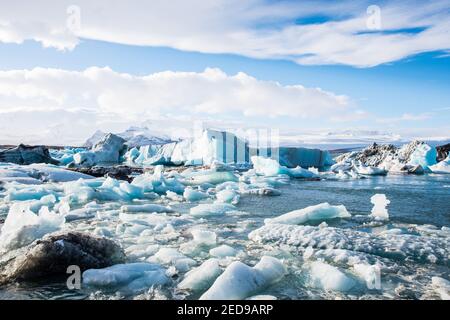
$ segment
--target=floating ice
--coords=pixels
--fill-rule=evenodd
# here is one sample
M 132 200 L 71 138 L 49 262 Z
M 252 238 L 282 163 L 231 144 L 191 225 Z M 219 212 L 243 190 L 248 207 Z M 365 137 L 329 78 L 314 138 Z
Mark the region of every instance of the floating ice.
M 40 238 L 49 233 L 59 230 L 63 225 L 65 221 L 64 216 L 49 211 L 47 207 L 43 207 L 40 209 L 38 214 L 33 213 L 26 204 L 16 203 L 11 206 L 7 217 L 1 230 L 0 239 L 0 251 L 8 251 L 22 247 L 31 243 L 35 240 Z
M 176 249 L 172 248 L 161 248 L 156 254 L 148 259 L 148 262 L 155 263 L 159 263 L 167 265 L 169 264 L 175 266 L 175 268 L 181 272 L 185 272 L 189 270 L 192 266 L 196 264 L 194 260 L 189 258 L 185 256 Z
M 431 165 L 429 168 L 433 173 L 438 174 L 450 174 L 450 154 L 446 159 L 434 165 Z
M 221 245 L 221 246 L 211 249 L 209 252 L 210 255 L 219 258 L 232 257 L 236 256 L 238 252 L 233 248 L 227 245 Z
M 236 205 L 239 201 L 240 197 L 239 195 L 236 191 L 228 189 L 227 189 L 220 191 L 216 194 L 217 202 L 228 203 L 230 203 Z
M 205 193 L 195 190 L 190 187 L 188 187 L 184 190 L 183 197 L 187 200 L 185 201 L 193 202 L 209 198 L 209 195 Z
M 198 267 L 188 272 L 184 277 L 182 281 L 178 284 L 178 288 L 180 289 L 196 291 L 202 290 L 211 286 L 216 279 L 221 273 L 222 271 L 219 265 L 219 260 L 212 258 L 205 261 Z
M 162 212 L 168 213 L 175 212 L 171 208 L 164 206 L 156 204 L 144 204 L 142 205 L 125 205 L 120 208 L 122 212 L 129 213 L 144 213 L 148 212 L 151 213 L 164 213 Z
M 223 215 L 229 212 L 237 210 L 236 209 L 236 207 L 230 204 L 224 203 L 215 203 L 211 204 L 201 204 L 197 206 L 190 209 L 190 214 L 193 216 L 198 217 L 202 217 L 219 215 Z
M 130 263 L 128 264 L 120 264 L 102 269 L 90 269 L 83 272 L 83 284 L 89 286 L 111 290 L 114 289 L 127 293 L 138 293 L 148 289 L 153 286 L 164 285 L 170 281 L 165 274 L 165 269 L 158 265 L 147 263 Z
M 234 173 L 227 171 L 218 171 L 220 172 L 212 171 L 208 171 L 204 170 L 206 171 L 202 171 L 189 175 L 187 175 L 184 183 L 190 185 L 200 185 L 206 183 L 217 185 L 222 183 L 231 181 L 232 182 L 238 182 L 238 177 Z
M 217 236 L 214 232 L 206 230 L 199 229 L 195 229 L 191 231 L 191 232 L 193 236 L 193 240 L 195 243 L 210 246 L 215 245 L 217 241 Z
M 336 218 L 346 218 L 351 217 L 350 213 L 347 210 L 343 205 L 336 206 L 332 206 L 327 203 L 323 203 L 318 205 L 312 206 L 302 209 L 293 211 L 274 218 L 269 219 L 265 219 L 264 223 L 269 224 L 279 223 L 284 224 L 301 224 L 305 223 L 309 221 L 318 221 Z
M 375 194 L 375 195 L 371 197 L 371 203 L 375 205 L 372 209 L 370 216 L 378 220 L 388 220 L 389 216 L 387 208 L 386 208 L 390 203 L 385 194 Z
M 387 173 L 387 171 L 385 169 L 372 166 L 367 166 L 363 164 L 359 163 L 358 165 L 358 163 L 353 166 L 358 174 L 372 176 L 382 175 L 386 175 Z
M 310 285 L 314 287 L 326 290 L 330 290 L 344 292 L 348 291 L 355 286 L 356 282 L 341 271 L 336 267 L 320 261 L 315 261 L 309 264 L 309 277 Z
M 263 256 L 260 261 L 253 268 L 243 263 L 237 261 L 230 264 L 222 274 L 218 277 L 214 283 L 200 298 L 200 300 L 240 300 L 251 296 L 268 286 L 280 280 L 285 275 L 286 270 L 282 262 L 275 258 L 267 256 Z
M 415 261 L 447 265 L 450 252 L 450 239 L 430 236 L 419 236 L 407 234 L 375 234 L 347 229 L 329 227 L 323 228 L 312 226 L 303 226 L 279 224 L 269 224 L 253 231 L 249 235 L 250 240 L 260 243 L 266 243 L 287 244 L 294 247 L 304 247 L 338 249 L 344 249 L 393 259 L 404 260 L 406 259 Z
M 294 178 L 310 178 L 317 177 L 316 174 L 308 170 L 304 169 L 299 166 L 293 169 L 288 168 L 279 164 L 276 160 L 259 156 L 252 156 L 251 159 L 256 173 L 262 175 L 269 177 L 284 174 Z

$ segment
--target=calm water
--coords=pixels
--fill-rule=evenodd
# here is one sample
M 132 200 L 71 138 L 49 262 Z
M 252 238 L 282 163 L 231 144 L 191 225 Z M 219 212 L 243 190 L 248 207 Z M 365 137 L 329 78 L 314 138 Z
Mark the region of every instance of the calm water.
M 445 226 L 450 227 L 450 175 L 440 175 L 408 176 L 387 175 L 389 176 L 347 181 L 293 181 L 288 185 L 279 187 L 282 196 L 272 197 L 244 196 L 236 207 L 247 214 L 208 218 L 198 223 L 216 232 L 223 242 L 249 254 L 244 262 L 253 265 L 267 248 L 262 248 L 248 240 L 247 236 L 249 232 L 263 225 L 263 219 L 324 202 L 328 202 L 333 205 L 343 204 L 353 216 L 369 214 L 373 205 L 369 201 L 375 193 L 384 193 L 391 202 L 388 208 L 390 220 L 384 227 L 391 228 L 401 225 L 433 225 L 439 227 Z M 15 284 L 0 289 L 0 299 L 83 299 L 92 294 L 92 290 L 71 291 L 65 288 L 65 279 L 47 279 L 39 283 Z M 282 299 L 334 298 L 338 295 L 316 291 L 305 286 L 300 273 L 301 264 L 296 256 L 287 255 L 290 266 L 290 272 L 282 282 L 265 290 L 264 294 L 272 294 Z M 449 278 L 449 268 L 441 266 L 405 263 L 405 276 L 414 277 L 410 284 L 418 288 L 429 280 L 429 275 L 433 274 Z M 404 280 L 400 275 L 389 275 L 385 285 L 389 288 L 384 293 L 367 296 L 368 292 L 353 292 L 343 298 L 392 298 L 390 291 Z M 352 218 L 344 221 L 331 221 L 329 225 L 345 228 L 351 227 L 358 228 L 358 222 Z M 172 206 L 181 214 L 187 213 L 195 204 L 181 203 Z M 179 298 L 171 288 L 163 289 L 163 294 L 168 298 Z M 100 294 L 97 298 L 114 298 L 114 292 Z M 194 294 L 180 298 L 194 299 L 199 297 Z M 174 246 L 175 242 L 168 242 L 167 245 Z

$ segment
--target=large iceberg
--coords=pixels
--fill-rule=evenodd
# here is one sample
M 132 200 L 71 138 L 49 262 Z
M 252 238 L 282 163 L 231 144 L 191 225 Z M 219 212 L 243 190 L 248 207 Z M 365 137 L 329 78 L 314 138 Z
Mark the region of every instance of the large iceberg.
M 93 148 L 89 151 L 76 153 L 73 157 L 74 157 L 74 163 L 78 165 L 91 166 L 97 164 L 116 164 L 121 162 L 121 156 L 125 154 L 127 148 L 125 144 L 125 140 L 122 138 L 113 134 L 108 134 L 95 144 Z

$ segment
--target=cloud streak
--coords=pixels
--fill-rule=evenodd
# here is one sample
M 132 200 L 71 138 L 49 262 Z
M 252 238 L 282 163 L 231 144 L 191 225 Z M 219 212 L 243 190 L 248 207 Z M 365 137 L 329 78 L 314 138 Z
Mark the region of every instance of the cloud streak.
M 286 59 L 301 64 L 342 64 L 360 67 L 368 67 L 399 60 L 418 53 L 450 50 L 450 5 L 448 1 L 419 2 L 403 1 L 384 2 L 381 6 L 381 30 L 368 30 L 367 25 L 367 7 L 372 3 L 365 1 L 342 1 L 334 4 L 318 1 L 282 1 L 272 2 L 264 0 L 239 1 L 235 0 L 149 1 L 133 0 L 113 3 L 105 0 L 92 1 L 82 0 L 77 1 L 80 11 L 80 29 L 73 30 L 68 23 L 74 16 L 73 12 L 67 13 L 67 9 L 73 2 L 68 0 L 54 1 L 49 0 L 33 1 L 18 0 L 13 2 L 4 1 L 0 15 L 0 41 L 18 43 L 30 39 L 41 42 L 45 47 L 54 47 L 62 50 L 75 48 L 81 39 L 92 39 L 124 44 L 147 46 L 164 46 L 183 50 L 210 53 L 229 53 L 264 59 Z M 418 32 L 405 32 L 415 28 Z

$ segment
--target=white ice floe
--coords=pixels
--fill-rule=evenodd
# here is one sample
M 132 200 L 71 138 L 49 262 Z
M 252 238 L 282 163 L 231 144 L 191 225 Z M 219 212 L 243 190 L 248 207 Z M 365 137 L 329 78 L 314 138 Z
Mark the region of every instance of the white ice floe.
M 328 290 L 344 292 L 348 291 L 356 285 L 356 281 L 354 280 L 336 267 L 320 261 L 315 261 L 310 263 L 308 267 L 309 272 L 308 275 L 309 284 L 313 287 L 318 288 L 325 290 Z
M 282 174 L 284 174 L 294 178 L 310 178 L 317 177 L 317 174 L 310 171 L 302 168 L 298 166 L 296 168 L 292 169 L 280 165 L 279 162 L 273 159 L 260 156 L 252 156 L 251 161 L 254 167 L 256 173 L 262 175 L 270 177 L 271 176 L 276 176 Z
M 127 213 L 170 213 L 174 212 L 174 210 L 168 207 L 156 204 L 145 204 L 141 205 L 125 205 L 120 208 L 121 211 Z
M 355 162 L 354 167 L 357 173 L 363 175 L 371 176 L 386 175 L 387 173 L 387 171 L 385 169 L 377 167 L 372 166 L 368 166 L 363 164 L 359 162 Z
M 227 182 L 238 182 L 238 177 L 234 173 L 227 171 L 222 171 L 204 170 L 193 173 L 187 174 L 184 175 L 186 180 L 183 181 L 184 184 L 189 185 L 200 185 L 206 183 L 210 184 L 215 185 L 221 184 Z
M 230 203 L 234 205 L 235 205 L 239 202 L 240 196 L 236 191 L 229 189 L 225 189 L 218 192 L 217 192 L 216 196 L 217 202 L 226 203 Z
M 43 182 L 61 182 L 74 181 L 80 179 L 92 179 L 93 177 L 85 174 L 69 170 L 50 164 L 34 164 L 25 166 L 23 165 L 8 164 L 0 167 L 0 182 L 12 182 L 16 181 L 20 183 L 29 184 L 40 184 Z
M 212 248 L 209 252 L 210 255 L 218 258 L 235 257 L 238 253 L 239 252 L 235 249 L 227 245 L 221 245 L 221 246 L 214 248 Z
M 236 207 L 231 204 L 225 203 L 214 203 L 212 204 L 201 204 L 197 206 L 190 209 L 190 215 L 197 217 L 203 217 L 210 216 L 223 215 L 229 212 L 237 210 L 236 209 Z
M 180 289 L 196 291 L 203 290 L 211 286 L 218 276 L 221 274 L 222 270 L 219 265 L 219 259 L 212 258 L 202 263 L 199 267 L 195 268 L 187 273 L 186 274 L 183 279 L 178 285 L 179 290 Z
M 190 187 L 187 187 L 184 191 L 183 195 L 184 199 L 189 202 L 193 202 L 203 200 L 209 198 L 209 195 L 205 193 L 194 189 Z
M 429 168 L 433 173 L 438 174 L 450 174 L 450 154 L 447 158 L 440 162 L 434 165 L 431 165 Z
M 374 206 L 372 209 L 370 216 L 378 220 L 388 220 L 389 216 L 387 208 L 386 208 L 390 203 L 385 194 L 375 194 L 375 195 L 371 197 L 371 202 Z
M 53 212 L 50 212 L 47 207 L 43 207 L 40 209 L 38 214 L 33 213 L 26 204 L 17 203 L 12 205 L 0 233 L 0 252 L 8 251 L 22 247 L 31 243 L 35 240 L 41 238 L 47 234 L 61 229 L 65 221 L 64 216 Z
M 241 300 L 256 294 L 268 286 L 282 279 L 286 273 L 285 267 L 281 261 L 275 258 L 267 256 L 263 256 L 259 262 L 254 267 L 250 267 L 242 262 L 237 261 L 230 264 L 222 274 L 218 277 L 214 283 L 200 298 L 202 300 Z
M 158 250 L 155 254 L 146 261 L 153 263 L 160 263 L 166 265 L 171 265 L 175 267 L 178 271 L 182 272 L 186 272 L 193 267 L 197 263 L 192 259 L 187 257 L 174 248 L 169 248 L 165 247 L 167 248 L 162 248 Z
M 82 276 L 84 285 L 98 288 L 102 288 L 110 290 L 113 289 L 120 291 L 127 294 L 136 294 L 155 286 L 164 285 L 170 282 L 169 278 L 165 275 L 165 269 L 158 265 L 147 263 L 131 263 L 127 264 L 120 264 L 102 269 L 91 269 L 84 271 Z
M 274 218 L 266 219 L 263 221 L 267 224 L 274 224 L 278 223 L 285 224 L 302 224 L 311 221 L 319 221 L 336 218 L 348 218 L 352 216 L 343 205 L 333 206 L 327 203 L 322 203 L 317 205 L 308 207 L 303 209 L 293 211 Z
M 406 234 L 376 234 L 348 229 L 329 227 L 323 228 L 312 226 L 305 226 L 278 224 L 268 224 L 248 234 L 250 240 L 260 243 L 272 243 L 281 245 L 286 244 L 293 247 L 305 248 L 310 247 L 314 248 L 343 249 L 399 260 L 406 260 L 417 261 L 447 265 L 449 260 L 450 250 L 450 239 L 431 236 L 421 236 Z

